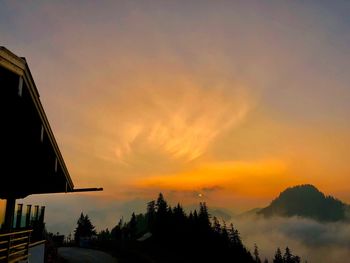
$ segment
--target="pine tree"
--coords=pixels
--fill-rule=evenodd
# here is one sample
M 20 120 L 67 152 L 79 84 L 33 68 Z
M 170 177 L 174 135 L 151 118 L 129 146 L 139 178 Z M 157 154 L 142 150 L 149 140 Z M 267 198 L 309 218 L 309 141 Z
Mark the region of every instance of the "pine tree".
M 155 221 L 156 209 L 155 200 L 151 201 L 147 204 L 147 211 L 146 216 L 147 224 L 149 231 L 153 232 L 154 230 Z
M 185 213 L 181 205 L 178 203 L 176 207 L 174 207 L 173 212 L 175 217 L 181 219 L 179 218 L 184 219 L 186 217 Z
M 123 218 L 121 218 L 118 223 L 111 231 L 111 236 L 113 240 L 115 243 L 115 248 L 118 250 L 122 248 L 124 243 L 124 227 Z
M 198 215 L 197 210 L 194 210 L 193 217 L 194 222 L 197 224 L 198 220 Z
M 98 235 L 98 239 L 101 240 L 109 240 L 111 238 L 111 234 L 108 228 L 106 228 L 106 229 L 99 232 Z
M 164 215 L 167 213 L 168 206 L 166 201 L 165 201 L 164 197 L 162 193 L 160 193 L 156 202 L 156 206 L 155 204 L 156 210 L 156 214 L 159 215 L 163 216 Z
M 94 235 L 96 235 L 95 227 L 92 224 L 88 216 L 81 213 L 81 214 L 77 222 L 77 226 L 74 232 L 74 238 L 76 243 L 79 243 L 80 239 L 84 237 L 85 238 L 90 238 Z
M 221 232 L 221 226 L 217 218 L 214 216 L 213 219 L 213 228 L 214 232 L 216 232 L 218 234 L 222 233 Z
M 229 236 L 227 228 L 225 221 L 224 220 L 223 225 L 221 231 L 221 233 L 225 241 L 228 243 L 230 242 Z
M 187 220 L 186 215 L 181 205 L 180 204 L 176 204 L 178 205 L 174 207 L 173 211 L 172 224 L 174 224 L 177 226 L 176 229 L 182 231 L 184 231 L 185 225 Z M 193 220 L 193 216 L 192 214 L 192 218 Z M 191 220 L 190 218 L 189 220 Z
M 155 216 L 154 235 L 160 239 L 162 239 L 166 238 L 168 233 L 167 230 L 169 223 L 169 214 L 168 205 L 164 198 L 162 193 L 160 193 L 157 200 L 155 204 L 156 212 Z
M 293 256 L 289 248 L 287 247 L 286 247 L 284 256 L 283 257 L 284 263 L 294 263 Z
M 300 263 L 301 262 L 301 258 L 298 256 L 293 256 L 294 263 Z M 307 262 L 306 261 L 306 263 L 307 263 Z
M 256 263 L 261 263 L 261 258 L 260 260 L 258 248 L 256 244 L 254 244 L 254 255 Z
M 284 263 L 300 263 L 301 259 L 299 256 L 295 255 L 293 255 L 290 249 L 288 248 L 290 247 L 286 247 L 284 256 L 283 257 Z
M 132 213 L 132 216 L 130 222 L 128 223 L 129 237 L 132 241 L 133 240 L 136 238 L 137 230 L 137 222 L 136 218 L 135 213 Z
M 209 215 L 207 207 L 205 201 L 204 203 L 200 203 L 200 209 L 198 217 L 199 225 L 201 229 L 205 231 L 206 229 L 208 232 L 211 227 L 210 220 L 210 215 Z
M 280 248 L 277 248 L 274 259 L 273 258 L 273 263 L 284 263 L 284 262 Z
M 123 226 L 123 219 L 120 219 L 117 225 L 111 230 L 111 234 L 113 238 L 117 240 L 121 238 L 121 230 Z
M 236 230 L 231 222 L 230 227 L 229 231 L 228 229 L 229 234 L 229 238 L 234 245 L 242 245 L 242 241 L 241 240 L 240 235 L 237 229 Z

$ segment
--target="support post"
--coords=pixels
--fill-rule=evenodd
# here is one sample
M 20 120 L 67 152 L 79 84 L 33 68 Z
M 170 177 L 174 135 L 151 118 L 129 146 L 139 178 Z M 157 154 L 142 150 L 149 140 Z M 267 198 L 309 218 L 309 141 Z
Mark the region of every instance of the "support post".
M 26 216 L 26 228 L 29 228 L 31 221 L 31 207 L 32 207 L 31 205 L 27 205 Z
M 34 221 L 38 221 L 39 219 L 39 205 L 35 205 L 34 208 Z
M 3 226 L 4 230 L 10 231 L 13 227 L 14 217 L 15 205 L 16 199 L 14 198 L 8 198 L 6 201 L 6 208 L 4 224 Z
M 40 210 L 40 214 L 39 218 L 40 224 L 44 224 L 45 210 L 45 206 L 41 206 Z
M 22 224 L 22 214 L 23 204 L 18 204 L 17 206 L 16 221 L 16 227 L 17 229 L 21 228 Z

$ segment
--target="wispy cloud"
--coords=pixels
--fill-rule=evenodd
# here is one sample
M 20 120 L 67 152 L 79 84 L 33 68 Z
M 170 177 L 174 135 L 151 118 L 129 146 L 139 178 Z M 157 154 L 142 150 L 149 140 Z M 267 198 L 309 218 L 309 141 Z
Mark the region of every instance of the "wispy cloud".
M 155 148 L 162 152 L 167 153 L 170 157 L 190 161 L 200 157 L 214 141 L 216 137 L 239 123 L 239 122 L 246 114 L 249 108 L 248 100 L 237 92 L 233 92 L 228 89 L 224 89 L 220 87 L 204 87 L 194 86 L 197 84 L 178 83 L 178 87 L 168 87 L 170 84 L 164 83 L 165 87 L 138 89 L 130 90 L 115 104 L 125 110 L 130 118 L 127 122 L 117 122 L 115 128 L 115 140 L 110 143 L 114 145 L 115 156 L 118 160 L 127 162 L 130 155 L 137 153 L 138 149 L 142 147 L 151 148 Z M 110 129 L 110 124 L 107 120 L 105 124 L 106 128 Z M 138 105 L 143 105 L 142 109 Z M 235 90 L 233 86 L 231 90 Z

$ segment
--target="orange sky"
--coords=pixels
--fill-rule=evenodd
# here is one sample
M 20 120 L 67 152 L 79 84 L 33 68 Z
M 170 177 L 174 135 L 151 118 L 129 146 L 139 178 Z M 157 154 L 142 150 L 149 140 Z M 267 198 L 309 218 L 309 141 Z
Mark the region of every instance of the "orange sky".
M 172 200 L 190 204 L 205 200 L 213 205 L 235 210 L 242 210 L 265 205 L 286 187 L 302 183 L 314 184 L 326 193 L 350 202 L 349 169 L 350 129 L 348 119 L 350 111 L 349 66 L 349 37 L 347 23 L 338 9 L 330 9 L 326 6 L 291 2 L 263 5 L 259 2 L 204 1 L 200 6 L 195 0 L 184 4 L 155 1 L 151 4 L 122 1 L 100 4 L 64 3 L 24 4 L 6 2 L 3 13 L 10 12 L 14 16 L 0 16 L 0 29 L 2 44 L 20 56 L 26 56 L 41 95 L 41 99 L 75 185 L 81 187 L 103 187 L 106 191 L 93 195 L 103 200 L 125 202 L 129 200 L 154 198 L 160 190 Z

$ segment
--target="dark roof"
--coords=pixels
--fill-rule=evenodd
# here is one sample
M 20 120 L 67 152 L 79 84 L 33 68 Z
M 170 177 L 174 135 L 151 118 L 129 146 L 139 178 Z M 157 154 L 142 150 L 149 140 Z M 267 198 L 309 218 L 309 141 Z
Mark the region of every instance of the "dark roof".
M 22 198 L 31 194 L 70 192 L 76 191 L 62 156 L 39 98 L 39 93 L 37 89 L 26 60 L 17 56 L 4 47 L 0 47 L 0 71 L 1 127 L 0 132 L 2 156 L 0 161 L 1 169 L 0 198 Z

